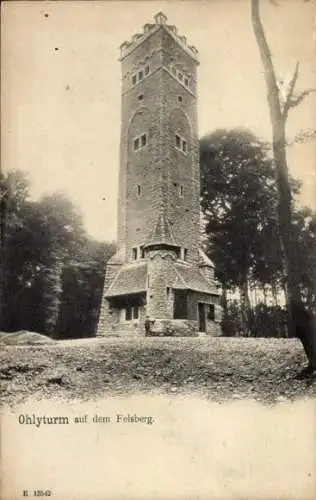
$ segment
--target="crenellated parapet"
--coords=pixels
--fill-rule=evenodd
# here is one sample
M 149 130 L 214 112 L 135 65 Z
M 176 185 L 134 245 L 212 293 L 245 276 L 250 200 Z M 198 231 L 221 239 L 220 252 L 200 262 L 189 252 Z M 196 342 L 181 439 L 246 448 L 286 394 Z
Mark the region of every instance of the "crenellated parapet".
M 198 51 L 194 45 L 188 45 L 186 36 L 179 35 L 176 26 L 167 24 L 167 16 L 162 12 L 158 12 L 154 17 L 154 23 L 146 23 L 143 27 L 143 32 L 134 34 L 130 41 L 124 41 L 120 46 L 120 59 L 122 60 L 136 48 L 140 44 L 148 37 L 156 31 L 162 26 L 167 30 L 170 34 L 179 44 L 193 59 L 198 60 Z

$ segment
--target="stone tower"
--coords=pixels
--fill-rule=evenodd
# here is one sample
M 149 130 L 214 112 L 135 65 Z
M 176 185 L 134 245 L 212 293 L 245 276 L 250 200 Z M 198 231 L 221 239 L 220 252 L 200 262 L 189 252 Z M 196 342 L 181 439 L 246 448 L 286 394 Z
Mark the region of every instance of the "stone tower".
M 122 115 L 120 157 L 118 212 L 117 252 L 108 263 L 98 326 L 97 335 L 144 333 L 144 319 L 149 315 L 152 334 L 195 335 L 199 332 L 216 335 L 220 333 L 220 312 L 218 288 L 214 280 L 214 271 L 212 263 L 200 249 L 200 218 L 199 195 L 200 191 L 199 152 L 197 129 L 197 77 L 198 55 L 196 48 L 187 44 L 186 37 L 178 35 L 176 27 L 168 24 L 166 16 L 160 12 L 154 18 L 155 22 L 144 26 L 142 33 L 135 34 L 130 42 L 121 44 L 122 90 L 121 111 Z

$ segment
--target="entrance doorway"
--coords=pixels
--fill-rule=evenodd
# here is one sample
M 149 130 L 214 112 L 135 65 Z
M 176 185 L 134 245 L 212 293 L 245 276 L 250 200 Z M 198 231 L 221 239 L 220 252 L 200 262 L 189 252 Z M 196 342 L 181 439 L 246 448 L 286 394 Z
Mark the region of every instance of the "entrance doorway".
M 187 295 L 186 291 L 179 290 L 175 290 L 174 299 L 174 319 L 187 319 L 188 315 Z
M 198 312 L 199 330 L 201 332 L 205 332 L 206 330 L 205 310 L 205 304 L 203 303 L 198 303 Z

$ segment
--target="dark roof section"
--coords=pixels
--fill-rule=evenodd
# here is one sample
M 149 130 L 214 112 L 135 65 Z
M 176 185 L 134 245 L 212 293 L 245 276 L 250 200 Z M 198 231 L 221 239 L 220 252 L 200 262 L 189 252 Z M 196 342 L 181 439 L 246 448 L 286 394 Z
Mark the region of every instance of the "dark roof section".
M 137 263 L 128 264 L 122 267 L 119 271 L 108 289 L 105 294 L 106 297 L 113 297 L 123 295 L 127 295 L 131 294 L 144 292 L 146 291 L 147 269 L 147 262 L 143 262 Z
M 215 267 L 213 262 L 211 260 L 205 253 L 202 249 L 199 249 L 199 265 L 202 267 L 209 267 L 213 268 Z
M 138 262 L 124 265 L 119 270 L 109 288 L 104 295 L 108 298 L 142 293 L 147 291 L 147 262 Z M 171 286 L 175 289 L 196 291 L 207 294 L 218 295 L 219 293 L 216 286 L 216 282 L 212 283 L 205 278 L 198 268 L 193 265 L 187 264 L 175 263 L 176 274 L 176 278 Z
M 177 263 L 176 266 L 177 278 L 172 288 L 179 289 L 187 289 L 200 292 L 210 294 L 217 295 L 219 294 L 215 283 L 210 283 L 196 267 L 189 265 L 182 265 Z
M 144 246 L 145 248 L 151 246 L 159 245 L 163 245 L 175 247 L 181 247 L 176 242 L 171 229 L 170 225 L 163 212 L 161 212 L 158 216 L 157 220 L 149 239 Z

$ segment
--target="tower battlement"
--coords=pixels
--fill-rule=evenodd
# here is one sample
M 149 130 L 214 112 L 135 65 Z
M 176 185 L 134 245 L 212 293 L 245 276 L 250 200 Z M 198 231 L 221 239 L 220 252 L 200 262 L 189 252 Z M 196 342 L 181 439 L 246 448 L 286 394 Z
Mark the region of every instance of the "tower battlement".
M 122 60 L 132 52 L 136 48 L 155 32 L 163 27 L 174 39 L 185 52 L 197 61 L 198 59 L 198 51 L 194 45 L 188 45 L 186 36 L 179 35 L 176 26 L 167 24 L 167 16 L 162 12 L 158 12 L 154 17 L 154 23 L 146 23 L 143 27 L 142 33 L 137 33 L 133 35 L 130 41 L 124 41 L 120 46 L 120 60 Z

